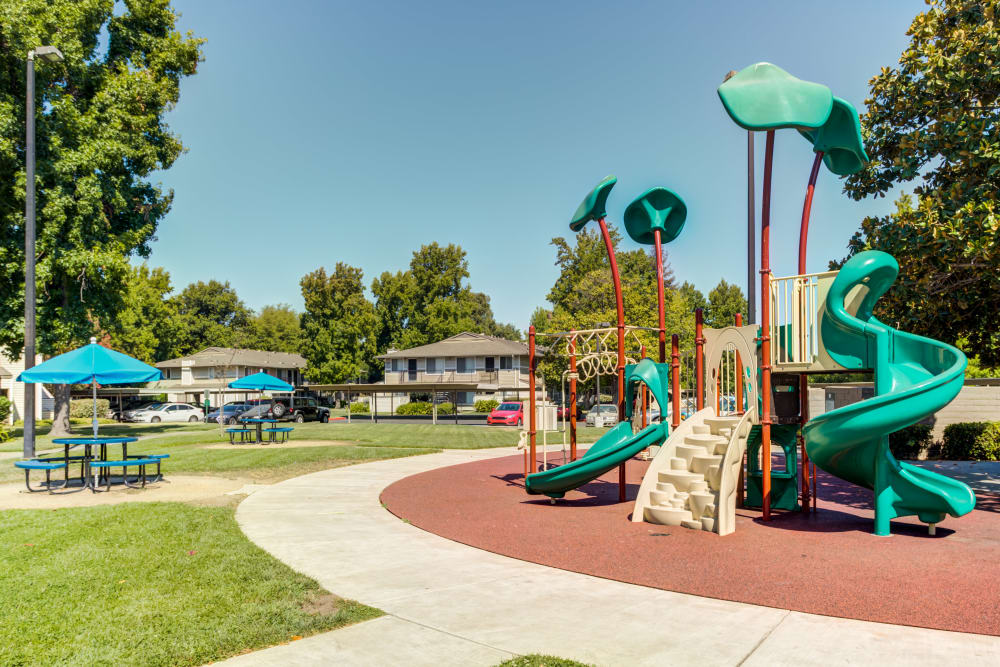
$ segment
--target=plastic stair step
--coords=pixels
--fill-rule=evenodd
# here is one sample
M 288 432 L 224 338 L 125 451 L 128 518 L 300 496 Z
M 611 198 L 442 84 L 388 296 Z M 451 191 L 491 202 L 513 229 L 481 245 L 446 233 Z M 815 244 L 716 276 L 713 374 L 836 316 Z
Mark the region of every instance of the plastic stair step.
M 668 483 L 658 482 L 656 486 L 656 491 L 667 493 L 672 497 L 676 493 L 676 489 L 672 484 Z
M 703 492 L 708 490 L 708 485 L 707 481 L 702 480 L 692 482 L 689 486 L 689 493 Z
M 704 424 L 709 426 L 713 433 L 718 433 L 719 429 L 726 428 L 731 428 L 737 425 L 741 419 L 740 417 L 710 417 L 704 419 Z
M 702 518 L 707 517 L 705 516 L 711 517 L 715 517 L 716 511 L 716 503 L 710 503 L 703 508 L 702 513 Z
M 691 521 L 693 518 L 690 511 L 683 509 L 678 509 L 670 507 L 654 506 L 649 506 L 645 508 L 644 517 L 647 522 L 670 526 L 680 526 L 682 521 Z
M 710 488 L 717 491 L 719 488 L 721 479 L 720 470 L 720 465 L 710 465 L 704 477 L 709 483 Z
M 704 476 L 699 474 L 685 471 L 666 471 L 657 473 L 661 482 L 671 483 L 679 492 L 688 490 L 692 482 L 704 480 Z
M 715 518 L 711 517 L 703 516 L 701 519 L 702 529 L 709 532 L 714 532 L 715 522 Z
M 699 520 L 685 520 L 681 522 L 681 526 L 687 528 L 694 530 L 702 530 L 702 522 Z
M 720 455 L 712 455 L 706 454 L 704 455 L 698 455 L 693 457 L 691 463 L 691 471 L 697 473 L 704 475 L 708 470 L 710 466 L 721 464 L 723 457 Z
M 675 452 L 678 458 L 682 458 L 685 462 L 685 469 L 689 469 L 692 458 L 697 455 L 704 455 L 708 453 L 704 446 L 684 443 L 686 444 L 678 444 L 676 447 Z
M 688 461 L 682 458 L 675 457 L 670 459 L 670 470 L 687 470 L 688 466 Z
M 709 426 L 702 424 L 697 424 L 692 426 L 692 433 L 697 434 L 711 434 L 711 429 Z
M 705 514 L 705 510 L 710 504 L 714 509 L 715 494 L 708 492 L 697 492 L 690 495 L 688 502 L 688 508 L 691 512 L 693 517 L 699 521 Z
M 683 444 L 696 446 L 700 446 L 706 449 L 713 448 L 718 443 L 727 441 L 727 439 L 717 435 L 695 434 L 685 436 Z
M 664 505 L 677 509 L 685 509 L 685 500 L 680 498 L 675 497 L 669 500 L 670 501 Z
M 675 494 L 673 491 L 667 492 L 656 490 L 652 490 L 650 493 L 650 505 L 669 505 Z

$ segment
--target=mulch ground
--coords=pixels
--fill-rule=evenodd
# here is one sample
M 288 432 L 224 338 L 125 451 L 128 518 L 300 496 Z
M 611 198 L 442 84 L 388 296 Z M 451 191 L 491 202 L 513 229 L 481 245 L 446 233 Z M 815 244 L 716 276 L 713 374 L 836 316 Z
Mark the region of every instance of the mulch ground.
M 627 464 L 628 502 L 618 503 L 617 469 L 575 491 L 553 506 L 547 497 L 528 496 L 523 489 L 523 458 L 516 456 L 486 460 L 438 469 L 406 478 L 385 489 L 381 500 L 392 513 L 427 531 L 469 545 L 519 559 L 614 580 L 696 595 L 840 617 L 1000 636 L 1000 497 L 978 493 L 977 510 L 959 519 L 948 517 L 930 537 L 925 526 L 911 517 L 892 522 L 892 537 L 873 537 L 871 493 L 818 471 L 819 499 L 817 513 L 774 512 L 770 522 L 762 522 L 758 511 L 738 510 L 736 533 L 727 536 L 630 521 L 634 499 L 647 464 L 636 460 Z

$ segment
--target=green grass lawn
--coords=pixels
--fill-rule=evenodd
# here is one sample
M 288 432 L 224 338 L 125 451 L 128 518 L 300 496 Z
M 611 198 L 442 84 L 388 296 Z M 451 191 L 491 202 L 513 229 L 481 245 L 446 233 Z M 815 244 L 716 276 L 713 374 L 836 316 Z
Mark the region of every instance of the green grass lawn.
M 231 507 L 200 507 L 179 503 L 137 503 L 92 508 L 0 511 L 0 607 L 5 611 L 0 626 L 0 665 L 92 664 L 111 665 L 196 665 L 379 616 L 381 611 L 329 595 L 314 581 L 291 570 L 246 539 L 237 526 Z

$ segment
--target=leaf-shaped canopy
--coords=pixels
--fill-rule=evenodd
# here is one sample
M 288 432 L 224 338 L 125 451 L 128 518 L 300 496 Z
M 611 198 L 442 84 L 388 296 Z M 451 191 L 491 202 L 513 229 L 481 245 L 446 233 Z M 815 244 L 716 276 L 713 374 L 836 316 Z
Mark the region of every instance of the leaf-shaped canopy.
M 865 151 L 861 134 L 859 117 L 854 107 L 847 101 L 834 97 L 832 110 L 826 123 L 819 128 L 811 130 L 799 130 L 802 135 L 813 144 L 814 151 L 824 153 L 824 163 L 830 171 L 837 175 L 846 176 L 860 171 L 869 159 Z
M 833 104 L 833 96 L 828 87 L 796 78 L 777 66 L 769 63 L 758 63 L 745 68 L 718 87 L 718 94 L 728 114 L 739 126 L 752 131 L 760 131 L 786 128 L 813 129 L 821 127 L 829 118 Z
M 606 213 L 606 202 L 611 190 L 617 181 L 616 176 L 607 176 L 585 197 L 576 211 L 570 223 L 570 229 L 574 232 L 579 232 L 587 222 L 605 217 Z
M 624 226 L 629 236 L 638 243 L 651 244 L 655 242 L 654 229 L 661 229 L 661 243 L 667 243 L 675 239 L 682 230 L 686 219 L 686 205 L 674 192 L 662 187 L 653 187 L 629 204 L 624 215 Z

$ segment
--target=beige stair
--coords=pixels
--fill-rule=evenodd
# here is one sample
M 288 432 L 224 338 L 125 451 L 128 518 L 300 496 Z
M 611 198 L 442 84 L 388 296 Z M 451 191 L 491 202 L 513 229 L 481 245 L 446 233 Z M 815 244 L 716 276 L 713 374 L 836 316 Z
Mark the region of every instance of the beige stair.
M 710 467 L 714 465 L 716 466 L 722 461 L 723 457 L 720 455 L 703 454 L 694 456 L 691 461 L 691 472 L 698 473 L 704 475 Z
M 696 530 L 702 530 L 702 522 L 699 520 L 685 520 L 681 522 L 681 526 L 691 529 Z
M 645 508 L 645 519 L 649 522 L 669 526 L 680 526 L 683 521 L 692 521 L 693 519 L 690 511 L 676 508 L 659 506 L 649 506 Z

